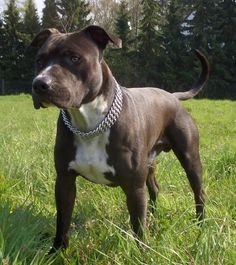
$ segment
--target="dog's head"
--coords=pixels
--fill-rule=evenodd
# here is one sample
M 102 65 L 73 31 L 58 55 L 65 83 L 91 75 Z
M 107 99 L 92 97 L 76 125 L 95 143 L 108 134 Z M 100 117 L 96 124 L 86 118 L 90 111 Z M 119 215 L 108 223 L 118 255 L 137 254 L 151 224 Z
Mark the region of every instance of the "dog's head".
M 46 29 L 41 31 L 32 41 L 31 46 L 37 48 L 38 52 L 36 58 L 36 76 L 33 81 L 32 86 L 32 92 L 34 107 L 37 109 L 41 107 L 47 107 L 51 105 L 66 109 L 81 106 L 81 104 L 86 103 L 94 99 L 99 92 L 103 81 L 102 68 L 101 64 L 102 62 L 103 51 L 109 41 L 121 48 L 121 40 L 106 31 L 102 28 L 97 26 L 89 26 L 81 31 L 70 33 L 61 33 L 55 29 Z

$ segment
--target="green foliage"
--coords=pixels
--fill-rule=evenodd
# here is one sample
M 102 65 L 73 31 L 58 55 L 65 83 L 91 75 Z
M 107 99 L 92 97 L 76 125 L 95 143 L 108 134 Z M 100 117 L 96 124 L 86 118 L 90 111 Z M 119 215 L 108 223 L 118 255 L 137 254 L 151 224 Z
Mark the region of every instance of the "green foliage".
M 31 50 L 28 49 L 28 51 L 26 54 L 26 49 L 30 44 L 34 36 L 40 31 L 41 27 L 41 26 L 35 5 L 34 0 L 26 0 L 25 4 L 23 22 L 23 29 L 20 33 L 21 37 L 22 36 L 24 48 L 22 55 L 22 59 L 20 63 L 20 67 L 25 72 L 22 74 L 22 78 L 26 80 L 32 79 L 33 75 L 33 72 L 32 65 L 34 65 L 34 60 L 35 52 Z
M 58 7 L 56 3 L 56 0 L 45 0 L 44 2 L 45 6 L 43 9 L 42 24 L 42 28 L 55 28 L 60 30 L 62 27 L 61 23 L 60 22 L 60 18 L 58 12 Z
M 219 0 L 215 1 L 216 0 L 205 1 L 207 0 L 198 0 L 194 2 L 194 7 L 195 13 L 193 14 L 192 25 L 191 33 L 192 41 L 192 45 L 194 45 L 194 48 L 204 48 L 209 54 L 215 41 L 213 33 L 214 29 L 214 24 L 213 24 L 216 20 L 217 2 L 219 2 Z
M 216 75 L 220 76 L 223 81 L 230 83 L 236 83 L 236 34 L 232 34 L 235 30 L 236 26 L 236 1 L 231 0 L 220 1 L 218 8 L 218 18 L 215 26 L 217 34 L 218 33 L 216 37 L 217 49 L 215 53 L 215 59 L 217 67 L 218 67 Z
M 108 0 L 90 2 L 86 0 L 45 0 L 45 5 L 42 16 L 42 28 L 53 27 L 65 32 L 81 29 L 94 21 L 98 21 L 114 31 L 123 41 L 123 49 L 118 51 L 108 47 L 105 54 L 114 74 L 120 83 L 127 86 L 158 86 L 169 91 L 186 90 L 195 80 L 200 71 L 199 64 L 193 58 L 193 50 L 197 48 L 203 51 L 209 59 L 211 68 L 211 73 L 207 88 L 200 96 L 214 98 L 236 98 L 236 37 L 234 33 L 236 26 L 236 2 L 232 0 L 198 0 L 194 1 L 180 0 L 144 0 L 120 1 Z M 23 0 L 24 8 L 18 9 L 20 0 L 9 0 L 7 7 L 0 19 L 0 78 L 7 80 L 21 79 L 30 81 L 33 75 L 33 64 L 34 52 L 27 48 L 34 35 L 40 30 L 41 26 L 33 0 Z
M 8 80 L 27 79 L 32 78 L 33 72 L 33 58 L 34 54 L 30 51 L 27 55 L 25 52 L 34 35 L 40 30 L 40 25 L 39 20 L 35 6 L 33 0 L 27 0 L 25 4 L 24 14 L 23 19 L 21 16 L 15 0 L 10 0 L 4 13 L 2 21 L 3 21 L 1 28 L 1 37 L 2 45 L 0 45 L 0 56 L 1 54 L 0 68 L 2 75 L 1 77 Z
M 41 27 L 39 20 L 39 19 L 36 8 L 34 2 L 34 0 L 27 0 L 25 3 L 25 10 L 23 22 L 24 30 L 24 32 L 30 36 L 30 40 L 38 33 Z
M 147 0 L 143 0 L 142 3 L 142 15 L 140 24 L 139 43 L 139 51 L 142 55 L 142 57 L 144 57 L 148 59 L 152 59 L 154 55 L 155 58 L 156 57 L 157 47 L 157 39 L 158 29 L 157 31 L 158 23 L 158 16 L 159 10 L 158 1 Z
M 23 41 L 24 37 L 21 33 L 22 31 L 23 25 L 21 20 L 19 11 L 16 5 L 16 0 L 10 0 L 7 6 L 7 8 L 4 12 L 3 17 L 3 23 L 1 29 L 2 36 L 1 39 L 2 43 L 0 46 L 0 52 L 1 56 L 0 65 L 0 71 L 3 77 L 9 79 L 14 79 L 18 78 L 22 76 L 22 69 L 20 65 L 23 55 L 24 49 L 24 45 Z
M 235 76 L 236 72 L 236 62 L 235 58 L 236 52 L 235 47 L 236 39 L 235 34 L 232 34 L 236 26 L 236 1 L 227 1 L 213 0 L 209 1 L 199 0 L 194 2 L 195 13 L 191 23 L 191 38 L 190 42 L 192 47 L 203 49 L 208 54 L 211 65 L 211 79 L 209 83 L 209 93 L 217 95 L 218 93 L 223 94 L 227 87 L 234 86 L 236 82 Z
M 156 70 L 158 67 L 157 61 L 157 57 L 159 52 L 158 37 L 160 35 L 160 31 L 158 29 L 159 22 L 160 18 L 159 5 L 157 0 L 154 1 L 150 0 L 141 0 L 142 6 L 142 11 L 140 23 L 140 28 L 138 38 L 138 63 L 140 67 L 139 70 L 141 76 L 142 73 L 144 83 L 149 83 L 149 85 L 155 85 L 155 81 L 159 78 L 157 76 L 158 74 Z
M 117 17 L 115 21 L 115 32 L 118 37 L 122 40 L 122 49 L 117 49 L 111 48 L 107 50 L 105 56 L 108 61 L 109 65 L 116 74 L 117 78 L 119 78 L 124 85 L 129 85 L 131 80 L 133 79 L 134 69 L 132 69 L 132 63 L 133 65 L 132 59 L 130 55 L 133 47 L 132 42 L 131 31 L 129 23 L 130 23 L 129 9 L 128 6 L 127 1 L 124 0 L 120 2 L 117 14 Z M 124 76 L 124 72 L 127 74 Z
M 130 43 L 130 32 L 129 21 L 130 21 L 128 8 L 127 4 L 125 0 L 122 0 L 119 7 L 115 24 L 115 32 L 117 35 L 122 41 L 122 49 L 124 52 L 125 53 L 127 52 L 128 46 Z
M 163 82 L 162 87 L 166 88 L 171 91 L 183 90 L 183 87 L 187 86 L 186 82 L 188 82 L 189 77 L 189 73 L 186 72 L 186 65 L 190 63 L 186 60 L 191 56 L 186 52 L 188 49 L 186 40 L 186 36 L 184 30 L 184 26 L 183 9 L 181 5 L 182 1 L 176 0 L 171 0 L 167 9 L 165 17 L 165 22 L 163 23 L 161 40 L 162 44 L 161 48 L 161 54 L 159 60 L 162 66 L 162 75 L 161 79 Z
M 124 193 L 118 188 L 110 188 L 88 182 L 81 177 L 77 178 L 77 195 L 70 234 L 70 245 L 67 251 L 61 252 L 49 258 L 47 252 L 51 246 L 55 230 L 55 203 L 54 194 L 55 174 L 53 158 L 53 150 L 56 122 L 58 110 L 54 108 L 38 111 L 34 111 L 30 96 L 21 95 L 0 97 L 0 112 L 4 113 L 0 120 L 0 263 L 13 265 L 86 264 L 110 265 L 117 264 L 122 265 L 161 264 L 166 265 L 173 264 L 200 265 L 219 264 L 230 265 L 236 264 L 236 252 L 235 248 L 236 236 L 236 197 L 235 193 L 236 187 L 235 176 L 236 172 L 235 157 L 236 144 L 235 137 L 236 130 L 234 122 L 235 120 L 236 102 L 230 101 L 191 100 L 183 103 L 192 114 L 198 125 L 200 133 L 200 149 L 204 172 L 203 178 L 207 196 L 206 205 L 206 220 L 201 226 L 197 225 L 194 220 L 195 213 L 193 196 L 182 168 L 172 153 L 161 154 L 158 159 L 158 167 L 156 175 L 160 188 L 156 212 L 152 214 L 148 212 L 148 226 L 144 243 L 138 246 L 133 237 L 129 222 Z
M 81 29 L 89 24 L 90 22 L 89 16 L 90 12 L 90 8 L 89 3 L 88 3 L 84 0 L 58 0 L 57 3 L 59 12 L 62 17 L 61 21 L 63 32 L 68 32 L 76 30 Z
M 142 6 L 143 8 L 141 21 L 140 30 L 140 50 L 143 50 L 144 52 L 155 51 L 154 49 L 156 45 L 157 38 L 157 34 L 158 18 L 159 9 L 158 8 L 158 2 L 155 0 L 156 1 L 147 0 L 143 0 L 142 2 Z

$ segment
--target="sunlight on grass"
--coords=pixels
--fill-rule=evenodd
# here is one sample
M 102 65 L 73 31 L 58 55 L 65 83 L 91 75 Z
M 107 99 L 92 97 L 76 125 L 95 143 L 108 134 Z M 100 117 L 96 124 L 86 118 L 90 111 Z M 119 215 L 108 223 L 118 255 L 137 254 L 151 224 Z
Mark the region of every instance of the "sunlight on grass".
M 148 213 L 148 223 L 144 242 L 136 242 L 129 224 L 129 218 L 126 206 L 124 193 L 119 188 L 113 189 L 90 183 L 79 177 L 77 181 L 77 196 L 70 233 L 70 245 L 68 249 L 51 257 L 47 256 L 55 231 L 55 213 L 54 190 L 55 174 L 53 158 L 53 150 L 56 129 L 57 109 L 34 111 L 30 96 L 21 95 L 0 97 L 1 118 L 0 123 L 0 146 L 1 150 L 0 163 L 0 264 L 10 265 L 69 264 L 117 264 L 121 265 L 166 264 L 192 264 L 201 265 L 236 264 L 236 152 L 236 102 L 226 101 L 192 100 L 183 103 L 192 114 L 198 125 L 201 137 L 200 141 L 202 162 L 204 166 L 204 182 L 207 194 L 206 210 L 207 214 L 204 222 L 200 225 L 196 225 L 193 195 L 184 172 L 172 153 L 162 154 L 158 157 L 157 178 L 161 189 L 158 197 L 157 208 L 154 214 Z

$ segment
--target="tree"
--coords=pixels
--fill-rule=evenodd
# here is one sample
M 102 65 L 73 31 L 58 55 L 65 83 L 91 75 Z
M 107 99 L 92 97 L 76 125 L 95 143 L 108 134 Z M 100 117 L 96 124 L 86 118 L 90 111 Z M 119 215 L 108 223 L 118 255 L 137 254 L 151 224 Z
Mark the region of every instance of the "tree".
M 229 84 L 236 83 L 236 34 L 234 34 L 236 27 L 236 2 L 233 0 L 225 0 L 220 2 L 218 8 L 218 19 L 215 25 L 217 34 L 216 40 L 217 44 L 217 48 L 218 56 L 215 52 L 215 60 L 217 64 L 221 66 L 217 73 L 220 78 Z
M 44 2 L 45 6 L 43 9 L 42 14 L 43 12 L 42 21 L 42 27 L 45 28 L 55 28 L 59 30 L 63 27 L 62 26 L 60 22 L 60 18 L 58 12 L 58 8 L 55 0 L 45 0 Z
M 191 79 L 191 74 L 186 71 L 188 63 L 186 58 L 191 57 L 187 53 L 188 50 L 186 38 L 186 32 L 184 32 L 184 19 L 182 1 L 178 0 L 171 0 L 167 8 L 165 19 L 165 22 L 161 29 L 162 33 L 161 40 L 161 55 L 159 59 L 162 65 L 161 72 L 162 76 L 161 78 L 162 82 L 162 86 L 167 88 L 170 91 L 174 90 L 175 91 L 179 88 L 182 90 L 187 80 Z
M 23 26 L 20 17 L 19 11 L 16 5 L 16 0 L 10 0 L 5 11 L 3 15 L 3 24 L 2 33 L 4 36 L 2 45 L 0 47 L 1 60 L 0 61 L 0 69 L 5 79 L 11 79 L 9 80 L 17 79 L 22 76 L 23 70 L 20 64 L 22 60 L 24 51 L 24 44 L 22 38 L 21 31 Z
M 32 39 L 39 31 L 41 27 L 39 20 L 39 19 L 35 5 L 34 0 L 26 0 L 25 5 L 25 11 L 24 15 L 23 24 L 24 32 L 30 36 L 30 39 Z
M 4 78 L 5 73 L 4 68 L 4 52 L 6 40 L 6 35 L 3 22 L 3 20 L 0 16 L 0 80 Z
M 158 25 L 161 19 L 160 20 L 159 4 L 157 0 L 142 0 L 142 11 L 140 23 L 140 28 L 138 38 L 139 43 L 138 44 L 138 50 L 139 56 L 138 54 L 139 61 L 138 63 L 142 72 L 143 83 L 151 85 L 152 84 L 156 84 L 156 80 L 158 80 L 157 68 L 158 68 L 157 62 L 158 48 L 159 48 L 158 43 Z M 140 77 L 140 72 L 139 75 Z
M 40 31 L 41 27 L 39 20 L 39 19 L 35 5 L 34 0 L 26 0 L 25 5 L 23 17 L 23 27 L 21 31 L 19 34 L 23 43 L 21 44 L 24 46 L 24 50 L 22 54 L 22 59 L 20 63 L 22 71 L 22 78 L 30 80 L 33 76 L 34 70 L 33 72 L 32 66 L 34 65 L 34 61 L 35 51 L 28 49 L 27 48 L 31 42 L 34 36 Z
M 193 18 L 190 22 L 191 31 L 191 35 L 190 36 L 192 41 L 191 45 L 195 48 L 204 48 L 206 52 L 207 52 L 210 56 L 212 52 L 212 48 L 215 43 L 215 34 L 213 25 L 217 20 L 217 5 L 219 1 L 220 0 L 196 0 L 194 3 L 193 7 L 194 11 L 192 14 Z
M 142 3 L 143 7 L 142 16 L 140 24 L 140 29 L 139 40 L 140 44 L 139 46 L 140 50 L 144 52 L 145 54 L 147 51 L 150 56 L 155 51 L 154 47 L 156 46 L 157 37 L 158 17 L 158 2 L 155 0 L 156 1 L 148 0 L 143 0 Z
M 134 69 L 132 66 L 130 55 L 130 51 L 131 47 L 130 37 L 131 33 L 129 24 L 130 22 L 128 6 L 126 1 L 122 0 L 119 5 L 119 6 L 116 17 L 115 24 L 115 32 L 118 37 L 122 40 L 122 49 L 116 50 L 118 49 L 112 49 L 108 50 L 108 52 L 110 56 L 108 56 L 109 64 L 111 66 L 119 81 L 119 82 L 123 83 L 127 85 L 131 83 L 133 73 Z
M 222 96 L 226 96 L 230 83 L 235 83 L 235 34 L 231 33 L 235 31 L 235 24 L 236 14 L 235 1 L 223 0 L 198 0 L 194 2 L 194 11 L 193 18 L 190 24 L 190 43 L 192 47 L 202 49 L 207 54 L 210 61 L 211 69 L 211 77 L 208 83 L 207 93 L 213 97 Z
M 120 4 L 115 23 L 115 31 L 117 35 L 122 41 L 122 50 L 123 52 L 127 52 L 129 42 L 130 34 L 130 29 L 129 22 L 130 24 L 129 12 L 127 8 L 127 4 L 125 0 L 122 0 Z
M 61 18 L 63 30 L 66 32 L 70 32 L 71 31 L 80 29 L 86 26 L 90 23 L 91 18 L 89 18 L 90 10 L 90 8 L 89 3 L 83 0 L 58 0 L 59 13 L 63 17 Z
M 211 70 L 210 80 L 200 96 L 221 97 L 236 97 L 235 85 L 236 81 L 236 37 L 234 33 L 236 26 L 236 0 L 128 0 L 89 0 L 45 0 L 45 6 L 43 13 L 42 23 L 44 28 L 53 27 L 66 32 L 80 29 L 92 21 L 102 26 L 107 30 L 115 33 L 123 40 L 123 49 L 119 50 L 111 46 L 105 52 L 112 70 L 122 84 L 134 86 L 147 85 L 161 86 L 171 91 L 179 88 L 183 89 L 189 86 L 199 73 L 200 64 L 193 58 L 191 51 L 197 48 L 201 50 L 207 55 L 210 62 Z M 0 20 L 0 70 L 1 78 L 8 80 L 21 79 L 30 80 L 33 75 L 33 63 L 34 53 L 27 48 L 32 38 L 41 29 L 34 0 L 25 0 L 24 8 L 17 8 L 17 0 L 8 0 L 7 8 L 3 13 Z M 90 4 L 93 8 L 90 14 Z
M 116 17 L 116 15 L 118 8 L 118 3 L 114 0 L 90 0 L 93 17 L 92 15 L 92 23 L 97 24 L 109 31 L 113 32 L 114 30 L 114 17 Z
M 21 23 L 19 11 L 16 5 L 16 1 L 14 0 L 10 0 L 4 13 L 3 17 L 3 21 L 4 27 L 8 34 L 12 38 L 13 42 L 13 46 L 12 49 L 15 50 L 16 50 L 15 46 L 17 42 L 18 38 L 18 33 L 22 28 L 22 23 Z
M 132 1 L 128 1 L 128 6 L 130 19 L 131 35 L 133 46 L 136 51 L 138 47 L 138 36 L 140 25 L 140 19 L 141 15 L 142 5 L 140 5 L 140 0 L 130 0 Z

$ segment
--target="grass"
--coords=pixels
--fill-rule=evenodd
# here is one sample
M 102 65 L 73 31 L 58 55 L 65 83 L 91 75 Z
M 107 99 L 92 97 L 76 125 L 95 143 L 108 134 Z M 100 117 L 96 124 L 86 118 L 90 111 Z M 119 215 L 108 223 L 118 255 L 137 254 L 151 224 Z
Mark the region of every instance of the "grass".
M 185 175 L 182 169 L 172 153 L 161 154 L 158 160 L 158 172 L 157 176 L 161 189 L 158 200 L 156 213 L 148 215 L 148 226 L 145 242 L 138 247 L 132 235 L 123 192 L 118 188 L 114 189 L 92 184 L 79 177 L 77 181 L 77 197 L 70 234 L 70 245 L 67 251 L 61 252 L 54 256 L 48 258 L 47 253 L 51 245 L 55 231 L 55 216 L 54 187 L 55 175 L 53 157 L 53 148 L 58 110 L 52 108 L 44 110 L 34 111 L 30 96 L 21 95 L 0 97 L 0 111 L 1 115 L 0 124 L 0 264 L 8 265 L 71 264 L 101 264 L 105 265 L 114 264 L 126 265 L 161 264 L 190 264 L 209 265 L 220 264 L 225 265 L 236 264 L 236 125 L 236 102 L 226 101 L 192 100 L 184 103 L 189 112 L 191 112 L 198 125 L 201 137 L 201 155 L 204 168 L 204 182 L 207 195 L 206 209 L 207 215 L 205 222 L 201 226 L 197 226 L 194 221 L 195 214 L 193 197 Z

